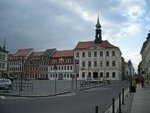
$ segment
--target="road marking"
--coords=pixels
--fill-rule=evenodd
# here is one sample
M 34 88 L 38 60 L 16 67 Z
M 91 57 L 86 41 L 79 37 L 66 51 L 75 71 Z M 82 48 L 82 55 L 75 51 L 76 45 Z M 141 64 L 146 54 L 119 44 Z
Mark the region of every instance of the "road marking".
M 4 96 L 0 96 L 1 99 L 6 99 L 6 97 Z

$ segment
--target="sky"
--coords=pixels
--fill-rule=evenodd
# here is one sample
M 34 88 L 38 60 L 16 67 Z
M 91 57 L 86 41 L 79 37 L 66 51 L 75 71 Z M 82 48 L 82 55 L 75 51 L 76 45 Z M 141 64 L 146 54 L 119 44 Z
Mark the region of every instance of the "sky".
M 0 46 L 3 46 L 5 36 L 6 40 L 6 46 L 7 50 L 11 53 L 15 53 L 18 49 L 27 48 L 34 48 L 35 51 L 44 51 L 50 48 L 56 48 L 59 50 L 74 49 L 76 45 L 79 41 L 94 41 L 95 37 L 95 26 L 97 21 L 98 13 L 99 15 L 100 23 L 102 27 L 102 39 L 107 40 L 112 44 L 119 47 L 122 53 L 122 57 L 124 57 L 125 61 L 131 60 L 136 71 L 138 65 L 141 60 L 141 56 L 140 53 L 143 43 L 146 39 L 148 33 L 150 29 L 150 0 L 0 0 Z

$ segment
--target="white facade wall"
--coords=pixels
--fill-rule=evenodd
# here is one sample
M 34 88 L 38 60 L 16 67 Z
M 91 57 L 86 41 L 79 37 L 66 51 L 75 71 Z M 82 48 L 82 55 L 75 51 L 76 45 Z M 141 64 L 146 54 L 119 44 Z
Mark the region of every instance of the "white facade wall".
M 54 70 L 54 65 L 52 65 L 48 66 L 48 77 L 50 80 L 54 80 L 55 79 L 55 75 L 56 75 L 56 79 L 61 80 L 72 80 L 72 76 L 74 73 L 74 65 L 72 64 L 68 65 L 70 64 L 66 65 L 68 64 L 64 65 L 56 65 L 57 69 L 58 70 Z
M 146 75 L 149 75 L 150 77 L 150 43 L 149 41 L 144 49 L 143 53 L 142 54 L 142 71 L 144 71 Z
M 0 52 L 0 74 L 1 76 L 2 72 L 7 72 L 7 65 L 8 57 L 8 53 L 1 51 Z
M 85 80 L 88 78 L 90 72 L 91 74 L 91 78 L 93 78 L 93 74 L 94 72 L 98 73 L 98 78 L 102 78 L 100 77 L 110 80 L 121 80 L 121 53 L 119 49 L 115 48 L 109 48 L 105 49 L 107 48 L 95 47 L 93 47 L 88 49 L 82 50 L 75 50 L 74 52 L 74 56 L 75 60 L 79 59 L 79 79 L 84 80 Z M 106 56 L 106 51 L 108 51 L 109 55 L 110 56 Z M 94 56 L 94 52 L 97 52 L 97 57 Z M 97 62 L 97 66 L 94 66 L 94 62 Z M 106 62 L 109 62 L 109 66 L 106 66 Z M 85 52 L 85 57 L 82 56 L 83 52 Z M 89 52 L 91 52 L 91 57 L 88 56 Z M 104 53 L 103 54 L 103 56 L 100 56 L 100 52 Z M 89 66 L 88 62 L 90 61 L 91 62 L 91 66 Z M 112 65 L 112 62 L 115 62 L 115 66 Z M 114 56 L 112 55 L 112 51 L 114 51 Z M 85 62 L 85 66 L 83 66 L 83 62 Z M 115 75 L 111 75 L 114 73 L 115 73 Z M 79 57 L 76 55 L 79 54 Z M 103 72 L 103 76 L 101 75 Z M 83 73 L 84 71 L 85 75 Z M 109 72 L 109 76 L 108 74 Z

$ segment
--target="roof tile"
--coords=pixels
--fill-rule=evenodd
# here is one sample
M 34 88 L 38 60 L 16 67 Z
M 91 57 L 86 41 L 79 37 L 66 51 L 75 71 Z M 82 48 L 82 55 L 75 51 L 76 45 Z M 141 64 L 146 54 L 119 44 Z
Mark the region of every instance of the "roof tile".
M 100 43 L 96 43 L 93 41 L 79 42 L 78 43 L 76 47 L 74 48 L 77 49 L 86 49 L 91 47 L 96 46 L 107 48 L 119 48 L 111 44 L 106 40 L 107 41 L 103 41 Z
M 33 48 L 28 48 L 24 49 L 19 49 L 14 55 L 14 56 L 21 57 L 28 56 L 33 50 Z
M 56 51 L 52 57 L 53 58 L 67 57 L 73 57 L 73 50 L 63 50 L 61 51 Z

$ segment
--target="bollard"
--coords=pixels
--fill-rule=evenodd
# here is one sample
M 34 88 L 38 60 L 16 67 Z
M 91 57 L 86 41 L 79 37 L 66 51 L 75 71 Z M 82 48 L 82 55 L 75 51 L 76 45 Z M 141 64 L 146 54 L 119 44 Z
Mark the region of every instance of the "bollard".
M 121 93 L 119 93 L 119 112 L 117 113 L 121 113 Z
M 95 113 L 98 113 L 98 106 L 95 106 Z
M 124 88 L 122 88 L 122 104 L 124 105 L 125 104 L 124 101 Z
M 112 113 L 115 113 L 115 98 L 112 98 Z

